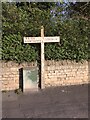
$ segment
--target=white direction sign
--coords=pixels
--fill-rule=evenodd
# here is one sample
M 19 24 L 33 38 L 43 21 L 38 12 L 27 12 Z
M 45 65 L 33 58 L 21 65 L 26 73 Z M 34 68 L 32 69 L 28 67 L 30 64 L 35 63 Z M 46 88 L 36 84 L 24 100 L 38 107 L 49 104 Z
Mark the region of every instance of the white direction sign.
M 60 42 L 60 37 L 59 36 L 51 37 L 44 37 L 44 28 L 42 25 L 41 30 L 41 37 L 24 37 L 24 43 L 41 43 L 41 88 L 43 89 L 45 87 L 44 84 L 44 78 L 45 80 L 44 75 L 44 43 L 55 42 Z
M 42 37 L 24 37 L 24 43 L 41 43 L 42 41 Z M 60 37 L 56 36 L 57 37 L 44 37 L 43 40 L 44 44 L 46 42 L 59 42 L 60 41 Z
M 41 39 L 42 41 L 41 37 L 24 37 L 24 43 L 41 43 Z

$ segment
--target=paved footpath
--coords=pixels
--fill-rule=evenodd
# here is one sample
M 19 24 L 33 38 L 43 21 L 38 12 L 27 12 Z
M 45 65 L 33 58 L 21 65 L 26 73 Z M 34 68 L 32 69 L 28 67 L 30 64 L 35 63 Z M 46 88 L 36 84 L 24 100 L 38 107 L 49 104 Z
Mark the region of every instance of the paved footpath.
M 74 86 L 60 87 L 56 87 L 46 88 L 43 90 L 39 90 L 41 91 L 30 93 L 32 92 L 25 94 L 23 93 L 18 95 L 13 92 L 11 92 L 3 93 L 2 97 L 3 97 L 2 107 L 3 113 L 3 118 L 88 118 L 88 85 L 81 85 L 79 86 Z

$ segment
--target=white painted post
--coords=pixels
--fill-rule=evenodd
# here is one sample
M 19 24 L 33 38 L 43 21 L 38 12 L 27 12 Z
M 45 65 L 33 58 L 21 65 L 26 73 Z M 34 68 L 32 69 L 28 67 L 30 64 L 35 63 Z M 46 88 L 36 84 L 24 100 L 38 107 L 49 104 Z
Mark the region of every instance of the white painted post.
M 41 39 L 42 37 L 41 46 L 41 89 L 44 89 L 45 88 L 44 81 L 44 28 L 45 27 L 41 26 Z

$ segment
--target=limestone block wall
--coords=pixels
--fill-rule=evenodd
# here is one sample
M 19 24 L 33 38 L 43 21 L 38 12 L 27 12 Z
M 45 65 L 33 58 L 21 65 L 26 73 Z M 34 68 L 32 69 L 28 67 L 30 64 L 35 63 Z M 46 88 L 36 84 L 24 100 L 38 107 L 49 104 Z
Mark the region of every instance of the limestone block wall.
M 19 88 L 20 70 L 21 68 L 30 67 L 37 66 L 37 63 L 32 63 L 34 62 L 29 63 L 23 62 L 25 63 L 19 64 L 11 61 L 9 62 L 0 61 L 1 70 L 0 68 L 1 72 L 0 75 L 0 81 L 2 84 L 2 90 L 14 90 Z
M 90 73 L 88 61 L 84 61 L 82 64 L 81 62 L 77 63 L 73 61 L 67 61 L 63 60 L 65 61 L 45 61 L 45 74 L 44 72 L 45 78 L 45 87 L 54 86 L 72 85 L 83 84 L 87 84 L 90 76 Z M 1 89 L 4 90 L 14 90 L 19 88 L 20 74 L 20 70 L 21 68 L 37 66 L 37 65 L 36 61 L 35 63 L 33 62 L 29 63 L 23 62 L 25 63 L 20 64 L 10 61 L 8 62 L 0 61 L 0 83 L 2 83 L 2 85 Z
M 69 61 L 63 60 L 65 61 L 46 61 L 45 64 L 45 86 L 58 86 L 71 85 L 84 84 L 88 83 L 89 73 L 88 62 L 86 61 L 85 60 L 82 64 L 81 62 L 77 63 L 75 61 L 71 61 L 67 60 Z

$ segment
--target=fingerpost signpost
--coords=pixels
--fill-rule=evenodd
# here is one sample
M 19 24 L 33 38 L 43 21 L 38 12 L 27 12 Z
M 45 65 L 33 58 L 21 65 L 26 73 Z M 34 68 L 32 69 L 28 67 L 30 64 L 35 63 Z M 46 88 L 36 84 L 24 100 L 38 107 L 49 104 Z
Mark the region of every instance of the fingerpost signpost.
M 45 61 L 44 56 L 44 43 L 45 43 L 59 42 L 60 41 L 60 37 L 59 36 L 51 37 L 44 37 L 44 28 L 45 27 L 41 26 L 41 37 L 24 37 L 24 43 L 41 43 L 41 89 L 44 89 L 45 88 L 44 79 L 45 79 L 44 76 L 44 59 Z

